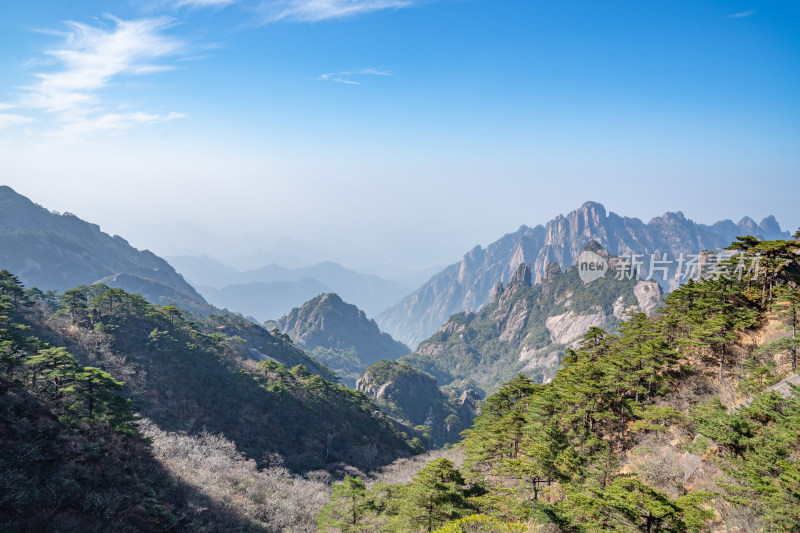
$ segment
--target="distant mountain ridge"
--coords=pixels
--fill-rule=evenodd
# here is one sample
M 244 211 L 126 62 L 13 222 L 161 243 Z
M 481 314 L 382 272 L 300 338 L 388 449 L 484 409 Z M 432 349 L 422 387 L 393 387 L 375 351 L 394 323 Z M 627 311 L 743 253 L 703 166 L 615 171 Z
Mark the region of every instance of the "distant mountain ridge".
M 484 248 L 477 246 L 465 254 L 461 262 L 451 265 L 392 307 L 379 314 L 376 319 L 383 330 L 412 347 L 428 337 L 453 314 L 464 311 L 474 311 L 489 301 L 492 289 L 499 281 L 506 284 L 521 263 L 531 264 L 533 282 L 539 282 L 548 264 L 554 262 L 564 269 L 574 264 L 582 249 L 593 239 L 613 255 L 644 254 L 668 254 L 672 259 L 681 253 L 688 254 L 724 248 L 741 235 L 752 235 L 767 239 L 785 239 L 790 235 L 782 230 L 774 217 L 769 216 L 759 224 L 746 217 L 735 223 L 728 219 L 711 225 L 698 224 L 678 212 L 669 212 L 646 223 L 637 218 L 630 218 L 607 212 L 601 204 L 587 201 L 578 209 L 564 216 L 559 216 L 543 225 L 532 227 L 524 226 Z
M 229 309 L 235 310 L 260 322 L 276 319 L 286 313 L 291 309 L 320 294 L 330 292 L 329 287 L 313 279 L 304 279 L 297 281 L 252 282 L 241 284 L 229 285 L 221 289 L 205 286 L 198 286 L 198 290 L 211 302 L 215 305 Z
M 152 302 L 159 304 L 176 303 L 191 311 L 204 314 L 215 311 L 203 298 L 168 262 L 147 250 L 137 250 L 121 237 L 105 234 L 98 225 L 87 222 L 70 213 L 61 214 L 47 210 L 6 186 L 0 186 L 0 267 L 15 272 L 26 285 L 46 290 L 64 291 L 79 285 L 91 284 L 100 281 L 108 285 L 139 293 Z
M 330 261 L 299 268 L 288 268 L 275 264 L 270 264 L 257 269 L 241 271 L 206 256 L 178 256 L 169 258 L 170 263 L 180 270 L 194 287 L 216 305 L 229 308 L 253 316 L 262 321 L 276 319 L 316 295 L 327 292 L 333 292 L 372 315 L 384 310 L 408 293 L 412 286 L 405 283 L 387 280 L 375 275 L 357 272 Z
M 365 313 L 354 305 L 346 303 L 337 294 L 330 293 L 317 296 L 300 307 L 293 309 L 277 322 L 277 329 L 291 337 L 295 344 L 317 359 L 326 363 L 331 369 L 339 372 L 345 384 L 354 387 L 356 379 L 367 367 L 383 359 L 396 359 L 411 352 L 407 346 L 393 339 L 388 334 L 381 332 L 374 320 L 369 319 Z

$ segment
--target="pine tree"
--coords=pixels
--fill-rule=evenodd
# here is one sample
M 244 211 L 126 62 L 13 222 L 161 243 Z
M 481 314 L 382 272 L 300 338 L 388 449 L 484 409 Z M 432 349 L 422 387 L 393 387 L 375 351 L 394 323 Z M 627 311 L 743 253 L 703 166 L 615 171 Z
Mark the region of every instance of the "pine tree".
M 781 343 L 787 347 L 791 355 L 791 367 L 793 373 L 797 371 L 797 346 L 798 342 L 797 335 L 798 324 L 800 324 L 800 291 L 795 287 L 791 287 L 786 284 L 776 288 L 776 298 L 775 305 L 778 316 L 791 330 L 791 337 L 786 339 L 786 342 Z
M 73 323 L 79 323 L 84 319 L 87 307 L 88 307 L 86 293 L 81 289 L 71 289 L 66 291 L 61 295 L 60 300 L 61 307 L 70 317 Z
M 65 392 L 64 387 L 66 382 L 70 381 L 79 367 L 73 355 L 68 352 L 64 347 L 49 347 L 38 350 L 36 354 L 29 356 L 24 363 L 31 368 L 30 382 L 33 387 L 37 387 L 37 379 L 42 378 L 51 385 L 51 393 L 55 396 L 60 396 Z
M 18 277 L 7 270 L 0 270 L 0 295 L 7 297 L 13 308 L 16 309 L 25 301 L 26 301 L 24 288 Z
M 363 481 L 357 477 L 346 476 L 341 483 L 334 484 L 332 488 L 331 503 L 320 512 L 318 524 L 321 531 L 338 530 L 344 533 L 366 531 L 362 524 L 367 514 L 375 508 L 373 497 Z
M 449 459 L 441 458 L 430 462 L 423 468 L 408 486 L 403 500 L 401 504 L 401 514 L 415 527 L 430 532 L 443 523 L 465 516 L 469 511 L 471 507 L 466 498 L 465 480 Z

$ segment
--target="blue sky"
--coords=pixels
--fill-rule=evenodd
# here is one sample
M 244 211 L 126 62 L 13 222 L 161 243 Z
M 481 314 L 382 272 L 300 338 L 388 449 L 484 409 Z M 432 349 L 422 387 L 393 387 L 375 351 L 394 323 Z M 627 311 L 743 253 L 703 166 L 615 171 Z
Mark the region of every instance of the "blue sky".
M 0 167 L 4 182 L 51 209 L 73 212 L 160 254 L 206 253 L 230 260 L 260 249 L 312 260 L 330 259 L 387 275 L 455 260 L 476 243 L 486 244 L 523 224 L 534 225 L 595 199 L 617 213 L 646 219 L 677 209 L 699 222 L 773 215 L 794 231 L 800 224 L 800 8 L 797 2 L 385 0 L 237 0 L 46 1 L 4 2 L 0 9 Z

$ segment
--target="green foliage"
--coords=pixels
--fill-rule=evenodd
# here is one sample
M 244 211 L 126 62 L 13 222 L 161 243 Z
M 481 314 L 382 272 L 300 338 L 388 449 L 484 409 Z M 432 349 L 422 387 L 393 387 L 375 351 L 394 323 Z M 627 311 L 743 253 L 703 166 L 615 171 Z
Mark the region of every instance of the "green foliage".
M 761 517 L 767 531 L 795 531 L 800 529 L 800 458 L 795 451 L 800 447 L 800 397 L 795 390 L 795 397 L 784 397 L 774 392 L 764 393 L 756 396 L 749 405 L 741 406 L 729 413 L 717 400 L 706 406 L 697 406 L 692 414 L 698 433 L 716 441 L 726 452 L 716 461 L 729 478 L 717 483 L 726 490 L 724 496 L 730 503 L 755 510 Z
M 375 509 L 375 504 L 372 495 L 362 480 L 356 477 L 346 476 L 341 483 L 334 484 L 332 488 L 331 503 L 324 508 L 320 513 L 318 521 L 319 529 L 323 531 L 337 530 L 343 533 L 369 531 L 369 526 L 364 524 L 366 515 Z
M 475 509 L 469 500 L 475 489 L 467 485 L 463 477 L 450 460 L 442 458 L 432 461 L 422 468 L 411 482 L 403 485 L 376 484 L 372 489 L 368 489 L 361 479 L 347 476 L 344 481 L 333 486 L 331 501 L 319 514 L 318 523 L 321 531 L 340 531 L 344 532 L 377 531 L 393 532 L 398 531 L 431 531 L 447 522 L 471 514 Z
M 88 305 L 87 301 L 87 297 L 83 289 L 77 288 L 65 291 L 60 298 L 60 302 L 61 310 L 69 316 L 74 323 L 77 323 L 85 319 L 85 316 Z
M 466 514 L 471 507 L 467 500 L 467 493 L 465 487 L 465 482 L 459 471 L 455 469 L 453 463 L 447 459 L 441 458 L 431 462 L 423 468 L 409 485 L 401 506 L 403 514 L 414 528 L 420 528 L 426 531 L 432 531 L 437 526 Z
M 787 352 L 794 363 L 797 320 L 794 289 L 800 276 L 797 243 L 778 241 L 762 243 L 756 239 L 742 239 L 739 245 L 747 254 L 762 253 L 765 257 L 761 273 L 743 275 L 741 279 L 718 277 L 690 282 L 672 293 L 658 317 L 632 316 L 614 336 L 599 328 L 590 329 L 577 349 L 566 350 L 560 371 L 548 385 L 538 385 L 519 375 L 486 400 L 482 414 L 464 435 L 465 471 L 468 480 L 483 486 L 487 492 L 470 500 L 478 509 L 501 521 L 521 521 L 534 516 L 563 531 L 706 531 L 714 517 L 710 503 L 717 497 L 755 512 L 767 531 L 800 531 L 800 490 L 798 396 L 786 397 L 776 393 L 757 394 L 750 402 L 729 411 L 717 397 L 686 395 L 685 382 L 705 380 L 713 373 L 720 384 L 729 368 L 735 368 L 739 391 L 749 394 L 760 392 L 779 379 L 774 355 Z M 619 474 L 620 457 L 648 434 L 682 430 L 696 436 L 688 452 L 709 457 L 725 472 L 725 479 L 715 480 L 721 491 L 719 496 L 698 490 L 673 495 L 649 486 L 638 477 Z M 768 312 L 780 318 L 789 333 L 738 361 L 733 358 L 743 349 L 733 350 L 744 332 L 763 323 Z M 475 330 L 475 317 L 453 317 Z M 747 255 L 731 260 L 728 267 L 747 261 Z M 527 512 L 520 502 L 530 503 Z
M 607 530 L 637 532 L 642 531 L 670 531 L 689 532 L 706 530 L 706 525 L 713 517 L 713 512 L 702 507 L 714 497 L 711 493 L 698 492 L 676 499 L 670 498 L 667 494 L 647 486 L 636 478 L 621 476 L 615 479 L 602 490 L 582 490 L 576 487 L 569 487 L 567 491 L 567 505 L 563 506 L 565 516 L 569 519 L 581 530 L 590 531 Z
M 367 396 L 324 379 L 332 373 L 298 349 L 249 322 L 232 317 L 196 318 L 174 307 L 155 307 L 139 296 L 98 284 L 67 291 L 56 310 L 43 293 L 23 290 L 13 276 L 0 276 L 0 437 L 5 443 L 11 434 L 22 448 L 0 447 L 0 524 L 15 524 L 11 530 L 47 530 L 60 502 L 74 514 L 94 512 L 91 502 L 121 506 L 96 512 L 117 518 L 122 530 L 138 530 L 128 523 L 146 511 L 145 523 L 156 522 L 160 528 L 185 528 L 192 519 L 200 530 L 219 516 L 221 507 L 209 502 L 207 518 L 188 518 L 187 503 L 173 493 L 169 505 L 164 490 L 187 491 L 165 481 L 163 473 L 144 474 L 151 467 L 153 453 L 137 434 L 135 412 L 141 412 L 159 427 L 194 434 L 208 430 L 224 435 L 246 457 L 269 463 L 279 457 L 285 466 L 301 472 L 343 463 L 366 468 L 386 462 L 413 449 Z M 78 472 L 92 464 L 92 475 L 76 478 L 75 497 L 52 485 L 60 472 Z M 107 482 L 118 486 L 119 499 L 91 492 L 95 486 L 111 492 L 97 473 L 109 469 Z M 36 509 L 37 525 L 20 526 L 24 509 Z M 94 522 L 71 526 L 81 530 L 100 530 L 106 527 Z M 256 352 L 270 358 L 259 364 L 242 359 Z M 144 478 L 155 479 L 163 488 L 152 492 Z M 19 413 L 31 413 L 33 421 L 21 419 Z M 42 456 L 43 442 L 53 449 Z M 126 375 L 126 384 L 113 376 Z M 291 370 L 277 361 L 293 364 Z
M 525 524 L 519 523 L 505 523 L 493 517 L 481 514 L 475 514 L 451 522 L 435 531 L 435 533 L 525 533 L 529 531 L 529 527 Z

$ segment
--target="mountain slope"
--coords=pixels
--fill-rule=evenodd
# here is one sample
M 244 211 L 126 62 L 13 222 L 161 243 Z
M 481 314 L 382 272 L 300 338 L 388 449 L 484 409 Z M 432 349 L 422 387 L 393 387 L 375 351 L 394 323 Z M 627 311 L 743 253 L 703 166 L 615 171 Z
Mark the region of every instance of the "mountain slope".
M 235 442 L 239 451 L 260 462 L 266 460 L 269 453 L 278 453 L 287 464 L 299 469 L 322 468 L 336 460 L 363 467 L 393 457 L 397 450 L 407 449 L 385 421 L 372 416 L 373 409 L 363 396 L 325 379 L 334 377 L 327 370 L 281 336 L 273 336 L 257 325 L 233 316 L 214 316 L 209 319 L 188 320 L 178 308 L 153 306 L 139 296 L 92 285 L 89 301 L 83 305 L 64 304 L 56 313 L 49 301 L 35 301 L 35 310 L 23 316 L 24 321 L 38 337 L 53 345 L 67 347 L 82 363 L 90 363 L 124 379 L 137 410 L 165 430 L 199 432 L 206 428 Z M 373 444 L 377 446 L 377 454 L 369 450 Z
M 520 264 L 531 264 L 534 283 L 541 279 L 548 264 L 554 261 L 563 269 L 574 264 L 582 249 L 593 239 L 614 255 L 662 253 L 673 259 L 680 254 L 696 254 L 704 250 L 715 250 L 725 247 L 738 236 L 748 234 L 770 239 L 788 238 L 773 217 L 766 218 L 759 224 L 746 217 L 736 224 L 729 220 L 718 222 L 710 226 L 696 223 L 684 217 L 682 213 L 667 213 L 646 223 L 636 218 L 623 217 L 606 211 L 602 205 L 587 201 L 581 208 L 564 216 L 559 216 L 544 225 L 533 227 L 522 226 L 515 232 L 504 236 L 484 249 L 478 245 L 465 255 L 460 263 L 451 265 L 397 304 L 375 317 L 381 327 L 395 338 L 413 347 L 429 336 L 453 314 L 463 311 L 474 311 L 487 302 L 496 282 L 507 283 Z M 665 289 L 675 289 L 675 282 L 658 279 Z
M 369 398 L 312 374 L 301 364 L 292 368 L 282 365 L 310 360 L 282 337 L 262 336 L 257 325 L 229 316 L 189 322 L 178 308 L 153 306 L 139 296 L 97 285 L 82 289 L 91 300 L 63 299 L 61 308 L 39 290 L 26 291 L 12 274 L 0 270 L 0 494 L 0 528 L 4 531 L 313 531 L 306 512 L 297 511 L 325 493 L 324 486 L 303 494 L 296 492 L 324 473 L 303 477 L 311 469 L 374 468 L 411 452 L 411 447 Z M 244 358 L 257 348 L 265 360 L 258 364 Z
M 555 375 L 566 348 L 574 344 L 593 326 L 613 331 L 621 320 L 631 313 L 643 310 L 654 312 L 661 302 L 659 286 L 654 282 L 631 279 L 617 280 L 614 272 L 608 271 L 605 277 L 589 283 L 582 282 L 574 266 L 563 272 L 553 262 L 541 283 L 532 285 L 531 268 L 526 262 L 519 266 L 506 287 L 498 283 L 489 303 L 474 313 L 467 312 L 454 315 L 430 338 L 422 342 L 414 353 L 401 360 L 436 377 L 442 385 L 464 381 L 466 387 L 477 385 L 491 392 L 518 373 L 525 374 L 540 382 L 549 380 Z
M 137 250 L 121 237 L 104 234 L 97 225 L 89 223 L 69 213 L 60 214 L 49 211 L 5 186 L 0 186 L 0 267 L 15 272 L 25 284 L 45 290 L 63 291 L 79 285 L 89 285 L 102 279 L 108 285 L 129 290 L 137 290 L 150 301 L 161 304 L 179 303 L 186 309 L 207 315 L 214 311 L 188 282 L 164 260 L 146 250 Z
M 415 435 L 428 447 L 437 446 L 457 442 L 462 431 L 470 427 L 478 410 L 477 406 L 481 396 L 476 390 L 466 390 L 458 397 L 448 397 L 440 389 L 435 378 L 406 364 L 395 361 L 380 361 L 368 368 L 356 382 L 356 389 L 372 397 L 382 410 L 407 426 L 407 432 Z
M 338 295 L 330 293 L 317 296 L 298 308 L 294 308 L 277 322 L 278 329 L 292 338 L 296 345 L 341 374 L 344 382 L 350 386 L 354 386 L 356 378 L 369 366 L 383 359 L 395 359 L 411 352 L 407 346 L 394 340 L 387 334 L 380 331 L 375 321 L 367 318 L 366 314 L 355 306 L 344 302 Z

